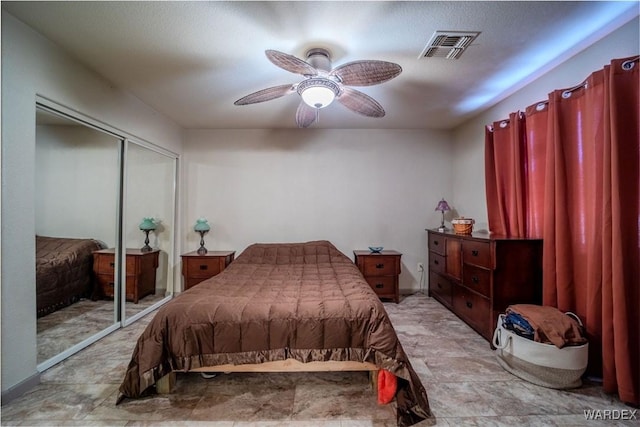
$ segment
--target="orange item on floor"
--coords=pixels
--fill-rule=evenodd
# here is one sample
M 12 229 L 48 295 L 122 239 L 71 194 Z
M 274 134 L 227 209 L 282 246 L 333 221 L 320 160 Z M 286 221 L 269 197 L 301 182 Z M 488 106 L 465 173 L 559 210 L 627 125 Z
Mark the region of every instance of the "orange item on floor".
M 377 392 L 379 404 L 386 404 L 392 401 L 396 393 L 397 387 L 397 377 L 388 371 L 381 369 L 378 373 L 378 388 Z

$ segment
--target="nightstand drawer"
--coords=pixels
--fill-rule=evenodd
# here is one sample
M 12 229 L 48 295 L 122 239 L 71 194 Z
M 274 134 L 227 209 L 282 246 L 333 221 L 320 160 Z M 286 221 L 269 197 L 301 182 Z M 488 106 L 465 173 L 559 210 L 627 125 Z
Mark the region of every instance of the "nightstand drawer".
M 115 283 L 113 275 L 97 274 L 97 281 L 103 296 L 109 298 L 113 298 L 115 293 L 114 289 Z M 135 297 L 136 283 L 136 276 L 126 276 L 126 301 L 133 301 Z
M 374 291 L 379 295 L 394 295 L 395 293 L 396 282 L 397 276 L 380 276 L 378 277 L 366 277 L 366 280 Z
M 491 274 L 490 270 L 468 264 L 464 264 L 463 269 L 463 284 L 467 287 L 488 297 L 490 297 L 490 288 Z
M 95 272 L 98 274 L 109 274 L 113 275 L 115 271 L 115 258 L 114 254 L 104 253 L 98 253 L 94 255 Z M 128 274 L 135 274 L 135 266 L 136 260 L 132 257 L 126 257 L 126 263 L 125 267 Z
M 185 275 L 190 278 L 194 278 L 205 279 L 218 274 L 222 271 L 220 258 L 215 257 L 194 257 L 183 261 L 186 262 Z
M 486 242 L 469 241 L 465 240 L 462 245 L 463 261 L 465 263 L 471 264 L 488 268 L 492 268 L 491 261 L 491 251 L 490 244 Z
M 429 266 L 430 270 L 439 273 L 443 274 L 445 271 L 446 262 L 446 258 L 443 256 L 433 252 L 429 252 Z
M 363 274 L 365 277 L 372 276 L 383 276 L 396 275 L 400 273 L 399 268 L 398 258 L 394 256 L 376 255 L 363 257 Z

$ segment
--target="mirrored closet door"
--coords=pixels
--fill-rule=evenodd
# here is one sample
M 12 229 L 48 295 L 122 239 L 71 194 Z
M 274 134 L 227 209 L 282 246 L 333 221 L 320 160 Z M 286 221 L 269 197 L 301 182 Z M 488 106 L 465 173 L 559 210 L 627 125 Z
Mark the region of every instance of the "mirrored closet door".
M 173 292 L 173 250 L 176 166 L 176 157 L 157 149 L 132 140 L 127 140 L 126 148 L 125 199 L 125 215 L 123 229 L 126 248 L 125 277 L 126 288 L 125 299 L 125 325 L 154 308 Z
M 35 179 L 36 233 L 36 285 L 38 370 L 43 371 L 122 326 L 130 324 L 168 301 L 173 295 L 175 211 L 177 181 L 177 155 L 144 141 L 140 141 L 119 130 L 43 99 L 36 107 L 36 174 Z
M 76 347 L 96 336 L 118 328 L 117 308 L 113 299 L 103 299 L 94 274 L 94 251 L 117 247 L 119 223 L 119 204 L 122 139 L 69 117 L 38 107 L 36 111 L 35 180 L 36 297 L 38 369 L 43 370 L 62 359 Z M 117 275 L 117 263 L 107 263 L 103 268 Z

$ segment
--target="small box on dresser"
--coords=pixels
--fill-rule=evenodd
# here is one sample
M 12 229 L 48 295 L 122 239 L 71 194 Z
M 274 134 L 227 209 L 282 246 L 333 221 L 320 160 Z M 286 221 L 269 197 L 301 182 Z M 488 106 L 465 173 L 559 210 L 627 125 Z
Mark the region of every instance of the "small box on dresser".
M 397 303 L 399 302 L 399 276 L 401 272 L 401 258 L 402 254 L 393 250 L 386 250 L 376 253 L 366 250 L 354 250 L 355 263 L 368 283 L 371 287 L 381 299 L 390 299 Z
M 182 255 L 182 273 L 184 280 L 184 291 L 199 283 L 222 272 L 234 259 L 235 251 L 209 251 L 205 254 L 198 254 L 196 250 Z
M 429 295 L 437 300 L 463 320 L 489 341 L 491 341 L 497 318 L 509 305 L 519 303 L 540 304 L 542 291 L 542 240 L 511 238 L 479 233 L 465 235 L 444 231 L 428 230 L 429 268 Z

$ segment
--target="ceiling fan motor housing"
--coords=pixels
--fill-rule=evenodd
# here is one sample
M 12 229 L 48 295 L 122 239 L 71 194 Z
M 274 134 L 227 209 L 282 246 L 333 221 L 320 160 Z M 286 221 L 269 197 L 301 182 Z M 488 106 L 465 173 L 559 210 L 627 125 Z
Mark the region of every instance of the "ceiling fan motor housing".
M 315 68 L 319 70 L 322 70 L 327 72 L 331 71 L 331 65 L 330 52 L 323 48 L 314 48 L 307 51 L 307 62 Z

